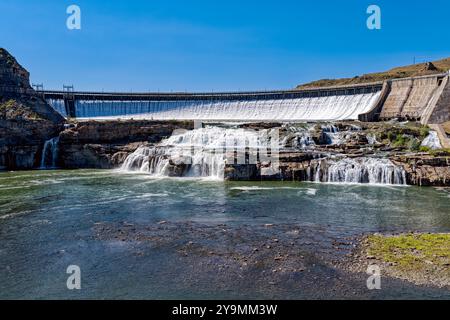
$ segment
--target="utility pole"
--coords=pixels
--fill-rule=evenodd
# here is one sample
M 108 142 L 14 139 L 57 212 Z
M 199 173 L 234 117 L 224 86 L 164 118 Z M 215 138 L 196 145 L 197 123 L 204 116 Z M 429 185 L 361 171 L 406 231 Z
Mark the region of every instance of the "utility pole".
M 42 82 L 41 84 L 32 84 L 32 87 L 37 91 L 43 91 L 44 89 Z
M 44 91 L 44 87 L 42 83 L 40 84 L 32 84 L 32 86 L 38 94 L 41 93 L 43 100 L 45 97 L 45 96 L 43 92 Z

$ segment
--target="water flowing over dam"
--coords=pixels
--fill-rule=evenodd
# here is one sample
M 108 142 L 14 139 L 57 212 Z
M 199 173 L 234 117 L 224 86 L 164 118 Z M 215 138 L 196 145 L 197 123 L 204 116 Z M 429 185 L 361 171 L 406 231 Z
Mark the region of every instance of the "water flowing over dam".
M 449 73 L 435 75 L 389 80 L 383 82 L 332 87 L 299 89 L 300 90 L 212 93 L 116 93 L 49 91 L 39 92 L 53 108 L 65 117 L 71 118 L 107 120 L 117 119 L 235 121 L 326 121 L 349 120 L 374 121 L 395 119 L 420 120 L 423 124 L 432 123 L 440 123 L 450 120 L 449 112 L 450 90 Z
M 119 117 L 140 119 L 151 118 L 157 120 L 189 120 L 193 119 L 202 120 L 244 120 L 269 121 L 278 120 L 282 121 L 293 120 L 304 121 L 313 120 L 357 120 L 359 114 L 364 113 L 371 109 L 378 97 L 378 93 L 324 97 L 316 98 L 306 98 L 275 100 L 225 101 L 184 101 L 178 102 L 174 101 L 162 102 L 114 102 L 78 101 L 76 105 L 77 113 L 77 118 L 115 118 Z
M 75 117 L 81 119 L 132 119 L 178 120 L 263 121 L 306 121 L 357 120 L 359 115 L 369 112 L 378 102 L 381 94 L 382 84 L 364 85 L 305 90 L 263 92 L 207 93 L 143 94 L 140 93 L 132 94 L 73 93 L 51 92 L 45 92 L 46 99 L 52 107 L 66 117 Z

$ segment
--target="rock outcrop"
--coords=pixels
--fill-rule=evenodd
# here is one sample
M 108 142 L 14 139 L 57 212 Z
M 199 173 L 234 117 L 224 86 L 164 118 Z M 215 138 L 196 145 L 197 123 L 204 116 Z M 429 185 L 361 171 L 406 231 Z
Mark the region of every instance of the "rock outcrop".
M 37 167 L 40 161 L 40 155 L 45 141 L 59 134 L 63 127 L 65 120 L 32 89 L 29 82 L 29 73 L 5 50 L 0 48 L 0 169 L 31 169 Z
M 409 155 L 395 156 L 391 158 L 395 164 L 403 166 L 407 174 L 408 184 L 422 186 L 448 186 L 450 183 L 450 157 L 446 156 L 431 156 L 427 154 L 413 154 Z
M 134 152 L 139 146 L 155 144 L 168 137 L 177 129 L 193 129 L 194 124 L 190 121 L 152 121 L 148 120 L 136 121 L 131 120 L 127 121 L 122 121 L 118 120 L 105 122 L 97 121 L 75 122 L 67 129 L 60 134 L 59 149 L 58 166 L 69 169 L 84 168 L 94 168 L 107 169 L 119 167 L 130 153 Z

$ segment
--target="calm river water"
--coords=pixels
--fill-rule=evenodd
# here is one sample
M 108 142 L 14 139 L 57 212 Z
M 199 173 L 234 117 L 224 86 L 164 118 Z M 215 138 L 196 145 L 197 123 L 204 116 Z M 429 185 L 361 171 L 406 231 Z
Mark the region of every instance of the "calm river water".
M 295 290 L 295 276 L 287 287 L 282 284 L 275 289 L 268 289 L 263 285 L 239 285 L 240 269 L 230 264 L 229 286 L 214 282 L 215 268 L 226 268 L 223 253 L 207 261 L 200 248 L 194 252 L 184 250 L 185 246 L 200 242 L 211 247 L 214 252 L 226 252 L 230 257 L 239 251 L 277 236 L 283 243 L 291 233 L 306 229 L 304 246 L 312 245 L 313 249 L 335 258 L 336 254 L 327 252 L 327 239 L 348 238 L 370 232 L 425 231 L 450 232 L 450 194 L 445 189 L 391 186 L 343 185 L 285 182 L 232 182 L 192 179 L 153 179 L 146 175 L 121 173 L 116 171 L 77 170 L 73 171 L 40 171 L 0 173 L 0 298 L 270 298 L 274 297 L 293 298 L 315 297 L 311 289 Z M 78 265 L 81 270 L 82 290 L 68 290 L 66 286 L 67 275 L 66 270 L 69 265 Z M 222 230 L 234 232 L 230 238 L 216 238 Z M 196 267 L 193 263 L 200 260 L 210 267 Z M 396 291 L 414 292 L 410 287 Z

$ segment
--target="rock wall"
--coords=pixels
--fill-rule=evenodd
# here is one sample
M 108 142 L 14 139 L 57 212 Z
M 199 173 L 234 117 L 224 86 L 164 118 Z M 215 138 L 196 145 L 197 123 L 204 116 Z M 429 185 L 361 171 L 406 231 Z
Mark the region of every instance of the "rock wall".
M 8 53 L 4 48 L 0 48 L 0 92 L 8 92 L 16 94 L 32 93 L 32 89 L 29 82 L 29 75 L 28 71 L 23 68 L 16 60 L 13 56 Z
M 32 89 L 29 82 L 29 73 L 5 50 L 0 48 L 0 170 L 4 170 L 31 169 L 37 167 L 40 161 L 40 155 L 45 141 L 59 134 L 63 127 L 65 120 Z
M 422 186 L 448 186 L 450 183 L 450 158 L 445 156 L 440 156 L 434 157 L 427 155 L 405 155 L 403 156 L 396 156 L 391 159 L 394 163 L 402 166 L 406 171 L 408 184 Z

